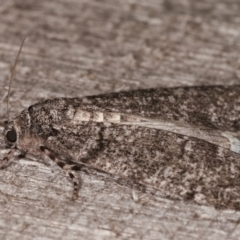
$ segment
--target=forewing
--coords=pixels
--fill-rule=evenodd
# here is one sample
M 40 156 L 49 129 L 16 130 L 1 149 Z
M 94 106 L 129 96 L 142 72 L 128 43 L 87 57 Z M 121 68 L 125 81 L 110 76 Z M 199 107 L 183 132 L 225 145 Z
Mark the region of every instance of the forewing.
M 165 88 L 151 89 L 114 93 L 88 97 L 84 98 L 81 107 L 87 110 L 116 112 L 130 114 L 150 118 L 161 118 L 162 120 L 173 121 L 179 121 L 195 125 L 202 126 L 229 131 L 240 131 L 240 123 L 239 119 L 240 113 L 240 86 L 233 85 L 235 86 L 216 86 L 194 87 L 187 87 Z
M 39 149 L 63 168 L 75 184 L 74 196 L 76 197 L 79 182 L 74 171 L 81 170 L 82 166 L 101 170 L 119 177 L 157 189 L 166 195 L 186 199 L 193 199 L 198 202 L 239 209 L 239 179 L 240 175 L 239 162 L 239 157 L 240 147 L 238 134 L 240 109 L 239 104 L 240 86 L 230 87 L 206 87 L 159 89 L 142 90 L 109 94 L 82 98 L 48 100 L 32 106 L 28 110 L 31 116 L 31 127 L 30 132 L 41 138 L 46 142 Z
M 114 123 L 87 122 L 87 123 L 75 125 L 68 125 L 58 128 L 58 134 L 49 141 L 49 145 L 57 144 L 59 154 L 66 151 L 70 154 L 74 162 L 79 163 L 84 162 L 87 166 L 104 171 L 111 174 L 157 189 L 165 195 L 185 199 L 192 199 L 198 202 L 232 208 L 240 208 L 239 202 L 240 188 L 239 182 L 240 174 L 239 155 L 223 148 L 202 140 L 187 136 L 157 129 L 128 125 L 121 125 Z

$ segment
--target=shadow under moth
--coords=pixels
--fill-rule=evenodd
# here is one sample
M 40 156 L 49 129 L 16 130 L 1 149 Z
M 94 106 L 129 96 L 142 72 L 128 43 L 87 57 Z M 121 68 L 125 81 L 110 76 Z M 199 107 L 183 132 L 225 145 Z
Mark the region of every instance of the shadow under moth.
M 82 170 L 91 169 L 104 172 L 160 191 L 164 196 L 184 200 L 191 200 L 199 204 L 210 205 L 217 207 L 240 210 L 240 140 L 239 136 L 240 124 L 240 86 L 210 86 L 208 87 L 184 87 L 138 90 L 78 98 L 58 98 L 41 101 L 24 110 L 11 121 L 6 121 L 4 133 L 6 146 L 10 150 L 1 163 L 0 168 L 6 167 L 16 151 L 22 155 L 29 154 L 38 159 L 47 159 L 54 162 L 61 167 L 73 183 L 73 199 L 77 198 L 78 193 L 81 182 L 77 172 Z

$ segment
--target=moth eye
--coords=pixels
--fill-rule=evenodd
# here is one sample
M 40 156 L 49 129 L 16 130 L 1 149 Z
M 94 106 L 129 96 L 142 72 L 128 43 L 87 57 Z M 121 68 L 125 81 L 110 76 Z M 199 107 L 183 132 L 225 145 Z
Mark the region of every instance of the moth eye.
M 11 130 L 7 132 L 6 136 L 8 141 L 11 142 L 16 142 L 17 138 L 17 135 L 15 130 Z
M 33 106 L 30 106 L 28 109 L 28 111 L 30 114 L 33 113 Z

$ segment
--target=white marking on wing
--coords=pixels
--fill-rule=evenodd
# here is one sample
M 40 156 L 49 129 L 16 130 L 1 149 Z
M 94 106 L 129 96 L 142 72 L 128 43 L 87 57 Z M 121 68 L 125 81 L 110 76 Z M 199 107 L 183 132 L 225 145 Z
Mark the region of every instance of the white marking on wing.
M 91 112 L 79 109 L 78 109 L 75 114 L 72 120 L 74 124 L 88 121 L 97 122 L 112 123 L 122 125 L 129 125 L 162 130 L 187 136 L 192 137 L 206 141 L 212 143 L 221 147 L 229 149 L 234 152 L 240 153 L 240 141 L 236 133 L 229 132 L 225 132 L 218 130 L 214 130 L 210 128 L 190 124 L 178 121 L 167 121 L 160 119 L 154 119 L 144 118 L 139 116 L 120 113 L 113 113 L 94 111 L 96 112 Z
M 78 123 L 86 121 L 90 121 L 90 120 L 92 116 L 92 114 L 90 112 L 79 109 L 78 109 L 75 114 L 72 120 L 74 123 Z
M 221 147 L 229 149 L 234 152 L 239 153 L 240 153 L 240 142 L 235 136 L 234 138 L 234 133 L 228 132 L 228 135 L 224 134 L 225 132 L 220 131 L 205 127 L 194 125 L 188 124 L 183 122 L 173 121 L 167 121 L 159 119 L 150 119 L 134 116 L 136 121 L 129 121 L 121 122 L 118 124 L 125 125 L 131 125 L 150 128 L 168 131 L 169 132 L 180 134 L 187 136 L 192 137 L 206 141 L 212 143 Z
M 238 137 L 234 135 L 236 134 L 229 132 L 222 132 L 222 136 L 226 137 L 229 140 L 230 144 L 230 150 L 237 153 L 240 153 L 240 141 Z
M 93 117 L 92 121 L 97 122 L 103 122 L 104 120 L 104 114 L 101 112 L 93 112 Z
M 119 113 L 103 113 L 104 115 L 104 121 L 116 123 L 120 123 L 121 118 L 121 114 Z

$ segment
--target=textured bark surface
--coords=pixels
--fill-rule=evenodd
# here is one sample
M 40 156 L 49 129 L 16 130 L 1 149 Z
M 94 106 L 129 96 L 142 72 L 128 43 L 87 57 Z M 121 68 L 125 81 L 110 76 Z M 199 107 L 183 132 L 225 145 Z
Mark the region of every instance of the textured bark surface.
M 11 90 L 11 117 L 19 114 L 21 110 L 42 99 L 54 97 L 79 97 L 89 95 L 141 88 L 201 85 L 231 85 L 240 83 L 239 55 L 240 51 L 239 23 L 240 5 L 238 1 L 220 0 L 189 1 L 181 0 L 71 0 L 34 1 L 28 0 L 0 0 L 0 82 L 1 120 L 6 119 L 6 98 L 11 68 L 24 35 L 28 34 L 19 62 Z M 170 200 L 149 194 L 144 195 L 128 186 L 120 185 L 104 176 L 94 176 L 82 174 L 84 182 L 79 198 L 75 203 L 70 200 L 72 185 L 56 166 L 48 167 L 41 163 L 30 159 L 23 159 L 0 172 L 0 239 L 81 239 L 155 239 L 239 239 L 240 229 L 240 212 L 229 210 L 216 210 L 212 207 L 199 206 L 194 204 Z

